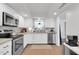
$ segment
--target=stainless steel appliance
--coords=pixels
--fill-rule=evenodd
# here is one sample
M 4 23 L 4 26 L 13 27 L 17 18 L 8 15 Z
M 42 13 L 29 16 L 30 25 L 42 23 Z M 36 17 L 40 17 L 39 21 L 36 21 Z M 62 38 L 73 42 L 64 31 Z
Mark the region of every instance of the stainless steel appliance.
M 22 53 L 23 49 L 23 35 L 18 35 L 16 36 L 17 35 L 13 36 L 12 45 L 12 55 L 20 55 Z
M 71 46 L 79 46 L 77 44 L 78 40 L 78 36 L 67 36 L 68 40 L 68 44 Z
M 2 13 L 3 19 L 3 26 L 11 26 L 15 27 L 18 26 L 19 20 L 17 19 L 13 16 L 5 12 Z
M 10 38 L 11 36 L 11 34 L 9 33 L 0 33 L 0 38 Z
M 53 33 L 48 33 L 48 44 L 53 44 Z
M 0 29 L 0 38 L 10 38 L 12 36 L 10 31 L 13 31 L 11 30 L 6 30 Z M 8 33 L 8 31 L 9 31 L 9 32 Z
M 23 49 L 23 35 L 19 35 L 15 34 L 17 35 L 12 35 L 12 30 L 6 30 L 8 29 L 4 30 L 0 30 L 0 38 L 12 38 L 12 55 L 18 55 L 22 53 Z

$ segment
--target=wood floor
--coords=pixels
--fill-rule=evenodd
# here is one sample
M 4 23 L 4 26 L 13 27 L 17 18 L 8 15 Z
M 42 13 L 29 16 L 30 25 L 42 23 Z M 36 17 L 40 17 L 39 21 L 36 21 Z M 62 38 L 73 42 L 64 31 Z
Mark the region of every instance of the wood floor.
M 28 45 L 24 50 L 22 54 L 23 55 L 63 55 L 62 48 L 62 46 L 50 45 Z

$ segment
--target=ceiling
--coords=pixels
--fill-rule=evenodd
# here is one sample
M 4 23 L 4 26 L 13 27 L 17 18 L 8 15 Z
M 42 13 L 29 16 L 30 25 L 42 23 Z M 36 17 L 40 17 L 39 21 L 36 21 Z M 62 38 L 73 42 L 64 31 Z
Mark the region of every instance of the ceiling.
M 26 17 L 38 17 L 51 18 L 52 18 L 54 15 L 55 17 L 54 12 L 56 12 L 58 8 L 59 8 L 62 3 L 7 3 L 7 5 L 8 5 L 14 9 L 21 15 L 24 17 L 26 16 L 23 16 L 27 14 L 28 16 Z

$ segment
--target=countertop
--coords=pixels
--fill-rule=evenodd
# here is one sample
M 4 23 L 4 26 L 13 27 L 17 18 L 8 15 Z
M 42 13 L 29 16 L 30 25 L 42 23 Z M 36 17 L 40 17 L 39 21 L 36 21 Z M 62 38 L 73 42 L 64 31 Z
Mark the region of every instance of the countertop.
M 51 33 L 56 34 L 52 32 L 26 32 L 24 33 L 17 33 L 20 34 L 24 35 L 29 34 L 46 34 Z M 0 44 L 4 43 L 10 40 L 12 40 L 12 38 L 0 38 Z
M 47 33 L 57 34 L 54 32 L 26 32 L 24 33 L 17 33 L 20 34 L 24 35 L 29 34 L 49 34 Z
M 2 44 L 8 41 L 13 40 L 13 38 L 16 38 L 16 35 L 15 36 L 8 38 L 0 38 L 0 44 Z M 21 36 L 21 34 L 17 35 L 17 36 Z
M 79 46 L 75 47 L 69 46 L 68 44 L 64 43 L 63 42 L 64 46 L 65 46 L 74 52 L 79 55 Z
M 12 40 L 12 38 L 0 38 L 0 44 L 2 44 L 8 41 Z

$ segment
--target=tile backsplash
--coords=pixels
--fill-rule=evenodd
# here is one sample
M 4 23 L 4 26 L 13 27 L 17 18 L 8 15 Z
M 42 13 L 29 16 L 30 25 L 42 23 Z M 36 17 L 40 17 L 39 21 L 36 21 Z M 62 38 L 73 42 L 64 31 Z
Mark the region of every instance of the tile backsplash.
M 4 26 L 0 26 L 0 30 L 14 30 L 12 31 L 17 33 L 20 32 L 19 28 L 17 27 L 12 27 Z

